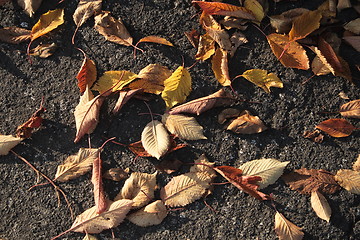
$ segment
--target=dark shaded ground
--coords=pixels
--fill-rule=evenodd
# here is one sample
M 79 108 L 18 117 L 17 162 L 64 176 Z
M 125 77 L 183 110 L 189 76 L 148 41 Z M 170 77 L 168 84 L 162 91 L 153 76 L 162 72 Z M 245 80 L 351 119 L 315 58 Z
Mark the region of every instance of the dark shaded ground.
M 360 150 L 359 131 L 346 138 L 338 139 L 327 137 L 321 145 L 302 138 L 303 131 L 311 129 L 320 121 L 333 117 L 339 117 L 338 114 L 321 114 L 322 111 L 335 112 L 346 101 L 337 96 L 342 90 L 352 99 L 360 98 L 360 89 L 342 78 L 330 76 L 316 77 L 305 85 L 300 83 L 311 76 L 312 72 L 284 68 L 275 58 L 264 36 L 255 27 L 250 27 L 245 33 L 250 42 L 238 51 L 236 55 L 230 62 L 230 73 L 232 77 L 252 68 L 261 68 L 277 74 L 284 83 L 284 89 L 272 89 L 272 94 L 266 94 L 263 90 L 244 80 L 238 82 L 235 88 L 244 99 L 261 102 L 261 104 L 240 104 L 238 109 L 249 109 L 254 115 L 258 115 L 270 129 L 258 135 L 243 136 L 224 131 L 217 121 L 217 115 L 222 109 L 211 110 L 196 118 L 203 127 L 208 140 L 189 142 L 190 147 L 176 152 L 172 156 L 189 163 L 202 153 L 218 164 L 238 166 L 247 161 L 260 158 L 273 158 L 291 162 L 286 169 L 309 168 L 324 169 L 334 172 L 342 168 L 350 168 Z M 61 48 L 49 59 L 34 59 L 33 66 L 28 63 L 25 52 L 27 44 L 14 45 L 0 43 L 0 130 L 2 134 L 10 134 L 37 109 L 43 95 L 46 99 L 46 120 L 41 128 L 30 138 L 13 149 L 27 159 L 48 176 L 53 177 L 57 167 L 68 155 L 76 153 L 80 147 L 86 147 L 88 142 L 84 139 L 77 145 L 73 141 L 76 132 L 73 112 L 79 98 L 75 77 L 82 63 L 82 56 L 71 44 L 71 37 L 75 27 L 71 18 L 78 1 L 67 1 L 59 7 L 65 7 L 65 24 L 50 35 Z M 142 46 L 146 52 L 133 59 L 131 48 L 104 41 L 103 37 L 93 29 L 93 20 L 88 21 L 77 34 L 76 42 L 97 64 L 99 75 L 108 70 L 129 70 L 136 72 L 151 63 L 159 63 L 175 70 L 182 62 L 181 55 L 185 60 L 185 66 L 193 65 L 195 51 L 182 32 L 200 28 L 194 10 L 189 1 L 175 0 L 104 0 L 102 9 L 111 11 L 113 16 L 122 18 L 135 41 L 147 35 L 157 35 L 165 37 L 175 44 L 176 48 L 150 44 Z M 273 225 L 275 211 L 271 208 L 230 185 L 215 187 L 214 193 L 206 201 L 219 212 L 214 213 L 200 201 L 191 204 L 183 210 L 171 212 L 161 225 L 145 228 L 138 227 L 126 221 L 115 229 L 115 236 L 121 239 L 277 239 Z M 27 191 L 37 180 L 31 169 L 13 155 L 0 157 L 0 239 L 49 239 L 70 227 L 73 222 L 64 201 L 58 209 L 54 190 L 50 186 Z M 290 190 L 280 179 L 276 184 L 269 186 L 264 192 L 273 193 L 281 211 L 286 217 L 304 230 L 306 239 L 360 239 L 360 220 L 359 197 L 344 190 L 328 197 L 333 213 L 330 223 L 317 218 L 310 205 L 310 198 Z M 91 138 L 93 146 L 100 146 L 107 137 L 115 136 L 119 142 L 130 143 L 139 140 L 143 128 L 150 120 L 150 116 L 137 114 L 149 111 L 142 101 L 131 100 L 111 123 L 108 111 L 115 101 L 109 100 L 101 111 L 101 121 Z M 143 157 L 133 161 L 135 157 L 129 150 L 109 143 L 102 154 L 105 167 L 129 167 L 134 171 L 154 173 L 153 164 Z M 68 195 L 76 215 L 93 205 L 92 186 L 89 173 L 77 179 L 60 185 Z M 0 27 L 27 25 L 29 30 L 43 12 L 56 8 L 56 0 L 45 1 L 33 20 L 27 17 L 17 5 L 10 4 L 0 7 Z M 206 62 L 198 64 L 191 70 L 193 89 L 189 100 L 207 95 L 221 88 L 213 76 L 210 65 Z M 269 15 L 277 14 L 289 9 L 301 6 L 314 10 L 322 1 L 280 2 L 275 6 L 271 5 Z M 359 53 L 343 43 L 340 54 L 353 66 L 360 61 Z M 105 181 L 107 192 L 111 199 L 117 194 L 122 184 Z M 157 99 L 149 103 L 154 113 L 163 113 L 165 105 L 161 99 Z M 357 18 L 354 10 L 345 10 L 340 14 L 343 22 Z M 157 180 L 162 187 L 172 177 L 161 174 Z M 62 239 L 82 239 L 82 234 L 70 233 Z M 104 231 L 98 239 L 111 239 L 111 231 Z M 359 121 L 349 119 L 352 123 L 359 127 Z M 358 80 L 359 75 L 352 69 Z

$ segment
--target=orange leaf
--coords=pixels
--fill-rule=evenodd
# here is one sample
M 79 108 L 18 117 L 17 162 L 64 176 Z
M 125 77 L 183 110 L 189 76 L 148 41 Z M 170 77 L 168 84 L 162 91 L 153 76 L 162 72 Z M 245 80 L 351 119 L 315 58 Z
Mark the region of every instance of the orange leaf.
M 228 69 L 228 55 L 227 51 L 221 48 L 218 48 L 215 52 L 215 54 L 212 59 L 212 69 L 216 78 L 222 86 L 230 86 L 231 82 Z
M 340 108 L 340 114 L 345 117 L 354 118 L 360 118 L 360 99 L 356 99 L 358 100 L 354 100 L 342 105 Z
M 80 90 L 80 94 L 81 93 L 85 92 L 87 86 L 91 87 L 96 80 L 97 76 L 97 71 L 95 63 L 85 55 L 85 58 L 80 69 L 80 70 L 77 75 L 76 78 L 78 81 L 78 86 Z
M 289 33 L 289 40 L 293 41 L 294 40 L 298 40 L 304 38 L 315 30 L 319 28 L 320 26 L 320 20 L 322 17 L 321 12 L 316 10 L 317 11 L 309 11 L 296 18 L 293 22 L 292 28 Z
M 231 16 L 239 18 L 247 19 L 252 20 L 256 20 L 255 16 L 253 15 L 251 11 L 243 7 L 241 7 L 229 4 L 218 2 L 210 2 L 196 1 L 192 1 L 192 3 L 196 3 L 203 11 L 210 15 L 216 15 Z
M 317 125 L 316 128 L 317 128 L 323 131 L 333 137 L 346 137 L 350 135 L 356 128 L 350 123 L 347 120 L 343 119 L 329 119 L 327 120 L 326 120 Z
M 198 45 L 198 49 L 196 54 L 194 59 L 204 61 L 211 57 L 215 52 L 215 41 L 208 33 L 201 36 L 200 37 Z
M 107 207 L 107 201 L 106 199 L 102 181 L 102 161 L 99 155 L 94 161 L 93 163 L 93 167 L 92 178 L 91 180 L 94 186 L 94 195 L 95 205 L 97 208 L 96 213 L 99 214 L 106 211 Z
M 64 19 L 63 18 L 64 14 L 64 10 L 62 9 L 57 9 L 55 10 L 49 11 L 41 16 L 39 21 L 34 25 L 31 31 L 31 41 L 33 41 L 38 38 L 55 29 L 60 25 L 64 23 Z
M 146 37 L 145 37 L 139 40 L 137 44 L 135 45 L 137 45 L 142 42 L 148 42 L 161 44 L 171 46 L 173 47 L 174 45 L 170 42 L 164 38 L 156 36 L 148 36 Z
M 306 70 L 309 69 L 309 60 L 307 56 L 304 48 L 298 43 L 293 41 L 291 42 L 287 36 L 274 33 L 267 36 L 268 41 L 274 54 L 285 67 L 289 67 L 294 68 Z

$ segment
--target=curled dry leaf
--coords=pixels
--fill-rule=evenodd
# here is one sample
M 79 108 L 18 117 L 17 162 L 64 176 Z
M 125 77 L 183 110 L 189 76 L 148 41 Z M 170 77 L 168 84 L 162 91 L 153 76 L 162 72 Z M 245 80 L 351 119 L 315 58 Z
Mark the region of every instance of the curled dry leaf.
M 79 72 L 78 73 L 76 77 L 76 78 L 78 81 L 78 86 L 80 90 L 80 93 L 84 93 L 86 89 L 87 85 L 90 88 L 96 80 L 97 78 L 97 71 L 96 66 L 94 61 L 90 59 L 85 55 L 85 57 Z
M 247 29 L 248 25 L 247 26 L 248 21 L 243 19 L 239 19 L 234 17 L 231 17 L 227 16 L 223 18 L 225 19 L 220 20 L 219 22 L 223 25 L 225 29 L 229 30 L 233 28 L 239 29 L 239 30 L 243 31 Z
M 7 155 L 11 149 L 21 142 L 23 139 L 19 137 L 15 137 L 11 135 L 0 135 L 0 155 Z
M 239 167 L 243 172 L 242 174 L 245 176 L 257 176 L 261 177 L 261 181 L 258 182 L 259 188 L 260 189 L 264 188 L 276 182 L 277 180 L 283 173 L 284 168 L 290 163 L 289 161 L 285 162 L 281 162 L 275 159 L 268 158 L 270 159 L 263 159 L 253 160 L 245 163 Z
M 333 137 L 346 137 L 350 135 L 356 128 L 351 123 L 344 119 L 329 119 L 319 123 L 315 128 L 319 129 Z
M 313 191 L 311 194 L 311 205 L 317 216 L 322 219 L 328 222 L 330 221 L 331 214 L 332 212 L 329 204 L 325 197 L 318 191 Z
M 267 128 L 264 124 L 260 119 L 260 118 L 256 116 L 252 116 L 249 111 L 245 110 L 241 112 L 239 117 L 233 120 L 227 127 L 227 129 L 239 134 L 253 134 L 262 132 L 266 130 L 267 130 Z
M 212 64 L 212 69 L 216 78 L 222 86 L 230 86 L 231 84 L 228 67 L 228 52 L 222 48 L 218 48 L 215 52 L 215 54 L 211 60 Z
M 35 56 L 42 58 L 47 58 L 53 55 L 54 53 L 57 49 L 58 48 L 56 44 L 54 43 L 50 43 L 52 44 L 41 44 L 37 46 L 33 49 L 30 50 L 30 55 Z
M 359 52 L 360 52 L 360 36 L 346 36 L 342 38 L 356 50 Z
M 22 9 L 24 9 L 25 13 L 26 13 L 31 17 L 33 17 L 34 13 L 37 11 L 40 6 L 42 2 L 42 0 L 17 0 L 17 2 Z
M 47 110 L 43 107 L 43 103 L 42 101 L 39 107 L 27 121 L 21 125 L 17 127 L 16 133 L 16 137 L 24 138 L 28 138 L 31 137 L 32 133 L 35 128 L 39 128 L 41 126 L 43 119 L 41 115 Z
M 151 226 L 158 225 L 164 220 L 168 213 L 168 211 L 166 207 L 162 201 L 158 200 L 154 202 L 139 210 L 135 212 L 130 214 L 127 218 L 129 221 L 138 226 L 145 227 Z
M 200 16 L 199 22 L 200 20 L 200 24 L 206 31 L 206 27 L 211 28 L 217 30 L 221 30 L 222 28 L 221 26 L 215 19 L 212 15 L 210 15 L 203 11 Z
M 291 41 L 298 40 L 304 38 L 314 31 L 320 27 L 320 21 L 322 17 L 321 12 L 317 10 L 313 11 L 307 11 L 293 21 L 292 28 L 289 33 L 289 40 Z
M 134 81 L 138 76 L 138 75 L 129 71 L 124 70 L 120 71 L 106 71 L 98 80 L 91 89 L 99 92 L 103 93 L 109 89 L 112 88 L 113 93 L 114 92 L 120 90 L 121 90 L 127 85 Z
M 33 41 L 38 38 L 57 28 L 60 25 L 64 23 L 64 9 L 57 9 L 55 10 L 49 11 L 41 16 L 39 20 L 33 27 L 31 31 L 31 41 Z
M 229 119 L 238 117 L 240 115 L 241 111 L 237 109 L 231 108 L 227 108 L 220 112 L 220 114 L 218 116 L 218 122 L 219 124 L 223 124 Z
M 80 102 L 76 107 L 74 112 L 77 132 L 74 142 L 76 143 L 80 141 L 80 140 L 85 134 L 89 134 L 93 132 L 97 125 L 99 121 L 99 114 L 101 105 L 104 101 L 104 96 L 99 95 L 95 98 L 87 85 L 85 93 L 80 97 Z
M 288 36 L 274 33 L 267 36 L 267 39 L 273 52 L 280 62 L 286 67 L 295 68 L 305 70 L 309 69 L 309 60 L 306 53 L 305 49 L 298 43 L 294 41 L 289 40 Z
M 359 171 L 360 173 L 360 154 L 359 153 L 357 160 L 354 162 L 353 167 L 354 172 L 355 171 Z
M 116 103 L 112 112 L 114 114 L 118 113 L 121 109 L 127 102 L 128 100 L 137 94 L 142 93 L 143 91 L 143 89 L 133 89 L 135 90 L 124 91 L 120 91 L 119 97 Z
M 177 104 L 182 103 L 186 100 L 186 97 L 190 94 L 191 90 L 191 78 L 190 74 L 188 70 L 182 66 L 180 66 L 173 72 L 171 76 L 164 81 L 164 86 L 165 86 L 161 96 L 164 100 L 166 104 L 167 108 L 170 108 Z
M 229 52 L 230 57 L 233 57 L 239 46 L 247 43 L 248 41 L 246 37 L 243 33 L 239 32 L 235 32 L 230 38 L 232 45 L 230 53 Z
M 292 190 L 296 190 L 302 194 L 310 194 L 314 191 L 319 191 L 323 193 L 330 194 L 337 192 L 340 188 L 339 184 L 335 180 L 333 174 L 327 171 L 323 170 L 301 168 L 293 171 L 293 172 L 283 175 L 282 178 L 289 186 Z
M 194 48 L 196 49 L 198 48 L 200 35 L 197 30 L 193 29 L 192 30 L 188 32 L 184 32 L 185 35 Z
M 174 45 L 170 42 L 164 38 L 156 36 L 147 36 L 145 37 L 140 39 L 136 45 L 140 44 L 138 43 L 146 42 L 162 44 L 164 45 L 171 46 L 173 47 Z
M 159 159 L 164 155 L 166 154 L 169 149 L 171 144 L 168 132 L 167 131 L 162 123 L 156 120 L 153 120 L 145 126 L 144 130 L 142 131 L 141 140 L 143 146 L 146 151 L 147 152 L 152 156 L 158 159 Z
M 202 113 L 213 108 L 223 106 L 227 106 L 232 104 L 237 100 L 231 95 L 232 94 L 224 89 L 220 89 L 220 90 L 208 96 L 196 99 L 178 106 L 173 108 L 169 111 L 169 114 L 189 113 L 199 115 Z
M 150 64 L 144 68 L 138 73 L 137 78 L 135 81 L 130 83 L 129 88 L 132 89 L 136 89 L 140 88 L 144 89 L 144 92 L 156 94 L 161 94 L 161 93 L 164 89 L 164 81 L 171 76 L 172 72 L 166 67 L 158 64 Z
M 110 12 L 106 11 L 102 11 L 97 15 L 95 17 L 95 28 L 100 34 L 104 36 L 106 40 L 119 44 L 127 46 L 132 46 L 133 40 L 133 39 L 120 19 L 117 20 L 110 15 Z
M 73 15 L 73 19 L 75 24 L 79 27 L 83 24 L 93 15 L 97 12 L 101 10 L 101 6 L 102 0 L 80 0 L 76 9 Z
M 319 143 L 323 142 L 324 136 L 317 128 L 316 130 L 312 131 L 306 131 L 303 133 L 303 137 L 306 138 L 307 138 L 313 141 L 314 142 Z
M 57 167 L 57 171 L 55 175 L 55 180 L 62 182 L 66 182 L 67 181 L 78 177 L 90 171 L 93 164 L 94 160 L 96 160 L 98 156 L 100 150 L 95 148 L 80 148 L 77 154 L 67 157 L 63 164 L 62 164 Z
M 197 60 L 204 61 L 210 58 L 215 52 L 215 42 L 213 38 L 207 33 L 205 34 L 200 36 L 199 42 L 196 55 L 195 54 L 195 59 Z
M 252 69 L 244 72 L 241 76 L 258 86 L 264 89 L 265 92 L 270 93 L 270 87 L 274 87 L 283 88 L 283 84 L 279 78 L 273 73 L 269 73 L 268 74 L 266 70 L 258 69 Z
M 188 140 L 194 140 L 207 139 L 203 134 L 203 127 L 199 125 L 195 118 L 179 114 L 175 115 L 165 114 L 162 117 L 162 121 L 165 126 L 168 130 L 168 131 L 181 139 Z
M 121 199 L 129 199 L 133 200 L 132 209 L 136 209 L 144 206 L 148 204 L 154 197 L 154 193 L 156 186 L 156 179 L 157 171 L 153 174 L 142 173 L 138 172 L 134 172 L 125 182 L 123 187 L 116 197 L 115 196 L 115 201 Z
M 29 30 L 13 26 L 11 27 L 7 27 L 0 29 L 0 41 L 6 42 L 8 43 L 17 44 L 25 41 L 30 39 L 31 37 L 31 31 Z
M 320 50 L 316 47 L 312 47 L 312 50 L 317 54 L 313 60 L 311 64 L 311 68 L 314 74 L 318 76 L 330 74 L 328 73 L 335 73 L 334 69 L 331 66 L 327 61 L 325 57 L 322 55 Z
M 94 198 L 96 209 L 97 207 L 96 213 L 99 214 L 104 212 L 107 208 L 107 201 L 104 190 L 102 180 L 102 161 L 100 157 L 100 154 L 98 154 L 98 157 L 94 160 L 93 165 L 93 169 L 91 182 L 93 183 L 94 188 L 93 192 L 94 194 Z
M 291 30 L 293 21 L 298 17 L 309 11 L 308 9 L 302 8 L 295 8 L 282 13 L 279 15 L 275 15 L 270 17 L 270 23 L 273 28 L 275 28 L 277 33 L 287 33 Z
M 122 168 L 112 168 L 108 170 L 103 174 L 103 176 L 104 178 L 115 181 L 120 181 L 124 179 L 128 178 L 128 171 L 125 171 L 128 169 L 123 170 Z
M 356 19 L 352 21 L 351 21 L 344 26 L 345 29 L 357 35 L 360 35 L 360 18 L 358 18 Z
M 212 2 L 196 1 L 192 1 L 192 3 L 196 3 L 203 11 L 210 15 L 216 15 L 231 16 L 239 18 L 247 19 L 252 20 L 256 20 L 256 19 L 252 12 L 246 8 L 224 3 L 218 2 Z
M 222 29 L 219 30 L 214 28 L 204 26 L 207 33 L 220 47 L 221 48 L 225 50 L 230 51 L 232 46 L 231 43 L 229 34 L 224 30 Z
M 340 108 L 340 113 L 343 117 L 356 118 L 360 118 L 360 99 L 356 99 L 358 100 L 354 100 L 342 105 Z
M 134 201 L 130 200 L 124 199 L 110 203 L 106 211 L 100 214 L 96 214 L 96 207 L 89 208 L 81 214 L 77 216 L 73 224 L 70 229 L 71 231 L 75 232 L 79 232 L 93 234 L 99 233 L 104 230 L 112 228 L 118 226 L 125 218 L 131 207 Z
M 299 240 L 303 239 L 304 234 L 299 227 L 294 224 L 287 219 L 280 213 L 277 211 L 275 215 L 275 231 L 278 236 L 280 240 Z
M 245 192 L 259 200 L 270 200 L 271 198 L 270 196 L 259 191 L 258 190 L 259 187 L 258 182 L 262 180 L 261 177 L 257 176 L 243 176 L 242 171 L 242 170 L 234 167 L 228 166 L 217 166 L 219 167 L 214 167 L 215 172 L 216 171 L 232 184 L 238 188 L 240 190 Z
M 344 188 L 348 191 L 355 194 L 360 194 L 360 173 L 359 171 L 355 171 L 348 169 L 342 169 L 338 171 L 335 176 L 335 180 L 340 184 L 340 186 Z

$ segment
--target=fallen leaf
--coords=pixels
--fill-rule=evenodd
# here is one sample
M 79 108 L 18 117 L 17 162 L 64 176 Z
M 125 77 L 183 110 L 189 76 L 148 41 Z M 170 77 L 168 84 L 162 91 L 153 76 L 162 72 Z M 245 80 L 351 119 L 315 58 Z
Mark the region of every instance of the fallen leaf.
M 118 91 L 121 90 L 127 85 L 134 81 L 138 76 L 138 75 L 129 71 L 124 70 L 120 71 L 106 71 L 98 80 L 91 89 L 97 91 L 101 94 L 108 90 L 108 89 L 112 88 L 112 92 Z
M 124 179 L 128 178 L 128 173 L 125 168 L 125 170 L 124 170 L 121 168 L 112 168 L 108 170 L 103 174 L 103 176 L 104 178 L 115 181 L 120 181 Z
M 215 53 L 211 61 L 212 63 L 212 69 L 216 78 L 222 86 L 230 86 L 231 84 L 231 80 L 229 75 L 228 64 L 228 52 L 222 48 L 218 48 Z
M 94 236 L 89 234 L 85 234 L 87 235 L 81 240 L 96 240 L 98 239 Z
M 60 25 L 64 23 L 64 18 L 63 20 L 64 14 L 64 9 L 55 9 L 57 10 L 52 10 L 42 15 L 41 15 L 39 20 L 33 27 L 31 31 L 31 41 L 33 41 L 38 38 L 57 28 Z
M 96 214 L 100 214 L 106 211 L 107 207 L 107 201 L 104 190 L 102 180 L 102 161 L 100 157 L 100 154 L 98 154 L 98 157 L 94 159 L 93 164 L 92 178 L 91 181 L 93 184 L 94 188 L 93 192 L 94 194 L 94 198 L 96 209 L 97 207 Z
M 204 11 L 203 11 L 200 16 L 199 22 L 200 20 L 200 24 L 206 31 L 206 27 L 218 30 L 220 30 L 222 29 L 221 25 L 217 22 L 213 16 L 208 14 Z
M 194 165 L 190 168 L 190 172 L 195 173 L 204 173 L 206 176 L 203 177 L 203 180 L 210 182 L 214 181 L 213 180 L 217 175 L 214 169 L 213 168 L 215 164 L 214 162 L 209 162 L 205 155 L 206 154 L 201 154 L 199 158 L 194 161 Z
M 314 31 L 320 27 L 320 21 L 322 17 L 321 12 L 317 10 L 313 11 L 309 11 L 304 13 L 293 21 L 292 28 L 289 33 L 289 40 L 292 41 L 298 40 L 304 38 Z
M 356 99 L 358 100 L 354 100 L 342 105 L 340 108 L 340 113 L 343 117 L 356 118 L 360 118 L 360 99 Z
M 303 133 L 303 137 L 306 138 L 307 138 L 313 141 L 314 142 L 319 143 L 323 142 L 324 136 L 317 128 L 316 130 L 312 131 L 306 131 Z
M 332 212 L 330 207 L 329 204 L 324 196 L 318 191 L 313 191 L 311 194 L 311 205 L 317 216 L 322 219 L 328 222 L 330 221 L 331 214 Z
M 196 140 L 207 139 L 203 134 L 203 127 L 199 125 L 194 117 L 190 117 L 183 115 L 178 114 L 176 115 L 164 114 L 162 117 L 162 121 L 168 131 L 181 139 L 186 140 Z
M 353 47 L 356 51 L 360 52 L 360 36 L 347 36 L 342 38 L 344 39 L 344 40 Z
M 161 171 L 162 172 L 166 172 L 164 173 L 170 174 L 176 172 L 183 164 L 183 162 L 177 159 L 174 159 L 166 158 L 159 163 L 160 164 L 155 165 L 155 168 Z
M 62 164 L 57 167 L 57 171 L 55 175 L 55 180 L 62 182 L 65 182 L 78 177 L 79 176 L 83 175 L 91 170 L 93 163 L 97 158 L 100 150 L 96 148 L 80 148 L 77 154 L 67 157 L 63 164 Z
M 311 64 L 311 68 L 313 72 L 316 76 L 326 75 L 334 71 L 330 64 L 327 61 L 320 51 L 317 47 L 312 47 L 313 51 L 317 54 L 313 60 Z
M 350 0 L 338 0 L 338 2 L 337 7 L 336 7 L 339 12 L 343 10 L 344 9 L 353 7 L 352 6 Z
M 220 112 L 220 114 L 218 116 L 218 122 L 219 124 L 223 124 L 229 119 L 238 117 L 240 115 L 241 111 L 237 109 L 231 108 L 227 108 Z
M 229 30 L 233 28 L 239 29 L 239 30 L 243 31 L 247 29 L 248 25 L 247 26 L 248 21 L 243 19 L 239 19 L 234 17 L 227 16 L 223 18 L 225 19 L 220 20 L 219 22 L 223 25 L 225 29 Z
M 305 13 L 310 11 L 310 10 L 303 8 L 294 8 L 296 9 L 291 9 L 282 13 L 279 15 L 275 15 L 270 17 L 270 23 L 273 28 L 275 28 L 277 33 L 287 33 L 291 30 L 293 21 L 298 17 L 304 14 Z
M 328 119 L 318 124 L 315 128 L 319 129 L 333 137 L 346 137 L 350 135 L 356 128 L 351 123 L 344 119 Z
M 30 50 L 30 55 L 35 56 L 42 58 L 47 58 L 53 55 L 54 53 L 57 49 L 58 48 L 56 44 L 54 43 L 50 43 L 52 44 L 41 44 L 37 46 L 33 49 Z
M 16 44 L 29 40 L 31 37 L 31 31 L 29 30 L 13 26 L 11 27 L 7 27 L 0 29 L 0 41 L 6 42 L 9 43 Z
M 80 93 L 84 93 L 86 89 L 87 85 L 90 88 L 96 80 L 97 78 L 97 71 L 96 67 L 95 62 L 90 59 L 85 55 L 85 57 L 79 72 L 78 73 L 76 77 L 76 78 L 78 81 L 78 86 L 80 90 Z
M 22 9 L 31 17 L 33 17 L 34 13 L 37 11 L 40 6 L 42 2 L 42 0 L 17 0 L 17 2 Z
M 257 176 L 243 176 L 243 174 L 242 170 L 234 167 L 228 166 L 218 166 L 213 169 L 216 171 L 232 184 L 238 188 L 239 190 L 243 191 L 259 200 L 270 200 L 271 198 L 270 196 L 259 191 L 258 190 L 259 187 L 258 182 L 262 180 L 261 177 Z
M 79 27 L 84 24 L 87 20 L 97 12 L 99 12 L 101 9 L 102 0 L 80 0 L 76 9 L 73 15 L 73 20 L 77 27 Z
M 154 202 L 139 210 L 135 212 L 130 214 L 127 218 L 129 221 L 138 226 L 145 227 L 151 226 L 158 225 L 164 220 L 168 213 L 168 211 L 166 207 L 162 201 L 158 200 Z
M 106 211 L 100 214 L 96 214 L 96 206 L 88 209 L 81 214 L 77 216 L 73 224 L 70 229 L 71 231 L 76 232 L 81 232 L 90 234 L 94 234 L 102 232 L 104 230 L 112 228 L 118 226 L 125 218 L 131 207 L 134 201 L 130 200 L 124 199 L 110 203 Z
M 200 35 L 197 30 L 194 29 L 188 32 L 184 32 L 185 35 L 194 48 L 198 49 Z
M 303 239 L 304 233 L 300 230 L 303 230 L 297 226 L 284 217 L 282 214 L 277 211 L 275 215 L 275 231 L 278 236 L 280 240 L 299 240 Z
M 132 89 L 136 89 L 140 88 L 144 89 L 144 93 L 145 92 L 156 94 L 161 94 L 161 93 L 164 89 L 164 81 L 171 76 L 172 72 L 166 67 L 158 64 L 150 64 L 138 72 L 137 79 L 129 84 L 129 88 Z
M 335 176 L 335 180 L 339 183 L 340 186 L 344 188 L 348 191 L 355 194 L 360 194 L 360 173 L 359 171 L 355 171 L 348 169 L 342 169 L 338 171 Z
M 7 155 L 11 149 L 21 142 L 23 139 L 19 137 L 15 137 L 11 135 L 0 135 L 0 155 Z
M 170 142 L 169 135 L 167 131 L 162 123 L 156 120 L 152 121 L 146 125 L 142 132 L 141 139 L 142 144 L 145 150 L 152 156 L 158 159 L 159 159 L 164 155 L 166 154 L 170 147 Z
M 191 77 L 189 71 L 185 68 L 181 66 L 180 66 L 173 72 L 171 76 L 164 81 L 164 86 L 165 86 L 161 96 L 164 100 L 166 104 L 167 108 L 170 108 L 177 104 L 182 103 L 186 100 L 186 97 L 190 94 L 191 90 Z
M 340 186 L 338 184 L 335 180 L 333 174 L 327 171 L 323 170 L 301 168 L 293 171 L 293 172 L 283 175 L 282 178 L 285 182 L 285 183 L 289 185 L 290 189 L 295 190 L 303 194 L 310 194 L 314 191 L 319 191 L 328 194 L 332 194 L 340 190 Z
M 106 40 L 119 44 L 127 46 L 132 46 L 133 40 L 133 39 L 120 19 L 117 20 L 110 15 L 110 12 L 106 11 L 102 11 L 97 15 L 95 17 L 95 28 L 100 34 L 104 36 Z
M 356 161 L 353 165 L 353 170 L 356 171 L 360 171 L 360 153 Z
M 208 34 L 205 34 L 200 36 L 199 42 L 196 55 L 195 54 L 195 59 L 197 60 L 204 61 L 210 58 L 215 52 L 215 42 L 213 38 Z
M 239 47 L 240 46 L 244 44 L 248 43 L 248 41 L 246 37 L 243 33 L 239 32 L 235 32 L 230 38 L 232 45 L 230 53 L 229 52 L 230 57 L 232 57 L 236 54 L 235 53 Z
M 162 44 L 164 45 L 171 46 L 173 47 L 174 45 L 170 42 L 164 38 L 156 36 L 147 36 L 145 37 L 140 39 L 136 45 L 140 44 L 138 43 L 146 42 Z
M 241 76 L 258 86 L 264 89 L 265 92 L 270 93 L 270 87 L 274 87 L 283 88 L 283 84 L 279 78 L 273 73 L 269 73 L 268 74 L 266 70 L 258 69 L 252 69 L 244 72 Z
M 344 26 L 344 30 L 345 29 L 357 35 L 360 35 L 360 18 L 358 18 L 356 19 L 352 21 L 351 21 Z
M 125 182 L 123 187 L 114 200 L 124 199 L 128 199 L 133 200 L 132 209 L 140 208 L 148 204 L 154 197 L 154 193 L 156 186 L 156 179 L 157 171 L 153 174 L 142 173 L 138 172 L 133 172 L 129 178 Z
M 267 36 L 267 39 L 273 52 L 279 61 L 286 67 L 295 68 L 305 70 L 309 69 L 309 60 L 306 53 L 305 49 L 301 45 L 294 41 L 289 40 L 288 36 L 274 33 Z
M 245 110 L 241 112 L 239 117 L 233 120 L 227 127 L 227 129 L 239 134 L 253 134 L 262 132 L 268 129 L 260 119 L 260 118 L 256 116 L 252 116 L 249 111 Z
M 143 89 L 133 89 L 135 90 L 124 91 L 120 91 L 119 97 L 113 109 L 112 113 L 114 114 L 118 113 L 121 109 L 126 103 L 129 99 L 130 99 L 135 95 L 143 92 Z
M 221 48 L 225 50 L 230 51 L 232 46 L 231 43 L 229 34 L 225 31 L 226 30 L 220 29 L 220 30 L 209 27 L 205 27 L 205 29 L 207 33 L 220 47 Z
M 285 162 L 281 162 L 275 159 L 269 158 L 267 159 L 263 159 L 253 160 L 245 163 L 239 167 L 243 172 L 243 176 L 257 176 L 261 177 L 261 182 L 260 180 L 257 184 L 259 185 L 259 189 L 262 189 L 276 182 L 277 180 L 283 173 L 284 168 L 290 163 L 289 161 Z
M 252 12 L 252 14 L 255 18 L 259 25 L 262 20 L 265 16 L 264 10 L 262 6 L 259 2 L 260 1 L 254 0 L 245 0 L 244 5 L 244 7 Z
M 220 89 L 220 90 L 208 96 L 196 99 L 178 106 L 173 108 L 169 111 L 169 114 L 189 113 L 199 115 L 202 113 L 208 110 L 216 107 L 225 106 L 233 104 L 236 100 L 231 94 L 232 93 L 228 92 L 224 89 Z
M 252 20 L 256 20 L 255 17 L 251 11 L 243 7 L 239 7 L 234 5 L 218 2 L 212 2 L 196 1 L 192 1 L 192 3 L 196 3 L 203 11 L 210 15 L 216 15 L 231 16 L 239 18 L 247 19 Z
M 345 100 L 349 100 L 350 99 L 347 94 L 343 91 L 339 92 L 339 97 Z
M 95 129 L 99 121 L 99 115 L 101 106 L 104 101 L 104 96 L 99 95 L 95 98 L 87 85 L 85 92 L 80 98 L 80 102 L 76 107 L 74 113 L 77 132 L 74 142 L 76 143 L 79 142 L 82 137 L 86 134 L 91 134 Z

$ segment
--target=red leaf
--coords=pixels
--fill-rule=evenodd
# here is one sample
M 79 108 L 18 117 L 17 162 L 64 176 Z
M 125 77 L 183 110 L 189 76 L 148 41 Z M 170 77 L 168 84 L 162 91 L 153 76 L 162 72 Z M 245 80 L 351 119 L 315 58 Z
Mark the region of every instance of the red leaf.
M 78 86 L 80 90 L 81 93 L 85 92 L 87 84 L 89 87 L 90 88 L 96 80 L 97 76 L 97 72 L 95 63 L 85 55 L 85 58 L 82 65 L 80 70 L 77 75 L 76 78 L 78 81 Z
M 91 180 L 94 186 L 94 195 L 95 205 L 97 208 L 97 214 L 101 214 L 101 213 L 106 211 L 107 207 L 107 203 L 104 190 L 103 188 L 102 179 L 102 161 L 99 153 L 99 157 L 94 160 L 93 165 L 93 169 L 92 178 Z
M 344 119 L 330 119 L 326 120 L 317 125 L 316 128 L 317 128 L 323 131 L 333 137 L 346 137 L 350 135 L 356 128 L 351 123 Z

